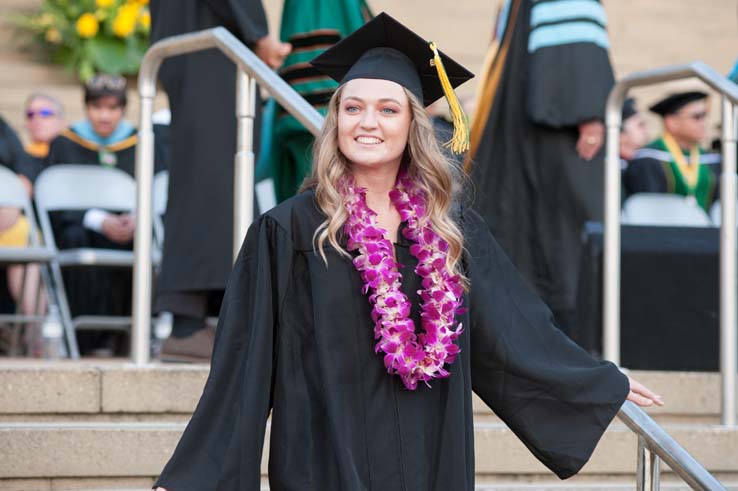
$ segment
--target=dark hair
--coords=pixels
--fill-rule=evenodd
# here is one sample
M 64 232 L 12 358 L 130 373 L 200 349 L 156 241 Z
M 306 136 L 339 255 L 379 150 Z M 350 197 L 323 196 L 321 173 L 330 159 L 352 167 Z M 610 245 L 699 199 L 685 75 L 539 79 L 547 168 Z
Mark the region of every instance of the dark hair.
M 120 76 L 102 73 L 92 76 L 84 85 L 84 99 L 85 105 L 106 97 L 114 97 L 118 100 L 118 104 L 125 108 L 127 104 L 126 79 Z

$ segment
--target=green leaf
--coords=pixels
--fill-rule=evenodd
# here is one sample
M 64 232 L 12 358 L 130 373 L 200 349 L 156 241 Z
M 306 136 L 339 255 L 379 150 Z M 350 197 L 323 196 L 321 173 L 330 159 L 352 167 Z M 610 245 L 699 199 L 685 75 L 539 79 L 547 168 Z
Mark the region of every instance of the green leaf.
M 126 45 L 121 41 L 113 39 L 99 38 L 89 39 L 88 49 L 91 59 L 95 66 L 102 71 L 115 74 L 120 74 L 124 72 L 128 65 L 128 54 Z
M 78 68 L 78 76 L 83 82 L 91 78 L 95 73 L 95 68 L 93 64 L 92 60 L 85 58 L 80 61 Z

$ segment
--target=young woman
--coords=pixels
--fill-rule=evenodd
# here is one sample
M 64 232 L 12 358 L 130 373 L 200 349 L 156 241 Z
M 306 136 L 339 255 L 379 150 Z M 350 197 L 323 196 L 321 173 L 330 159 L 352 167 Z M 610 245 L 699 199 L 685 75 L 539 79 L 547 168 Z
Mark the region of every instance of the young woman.
M 170 491 L 259 490 L 264 431 L 270 412 L 269 479 L 270 490 L 473 491 L 474 465 L 472 390 L 479 395 L 544 464 L 564 479 L 579 471 L 626 397 L 643 404 L 661 403 L 659 398 L 621 373 L 614 365 L 592 359 L 555 328 L 550 312 L 523 282 L 478 215 L 455 198 L 461 187 L 436 142 L 425 106 L 472 75 L 384 13 L 313 61 L 314 66 L 342 82 L 330 102 L 323 132 L 316 142 L 313 173 L 303 192 L 258 219 L 250 229 L 231 278 L 216 335 L 211 374 L 193 418 L 156 486 Z M 463 130 L 454 141 L 464 148 Z

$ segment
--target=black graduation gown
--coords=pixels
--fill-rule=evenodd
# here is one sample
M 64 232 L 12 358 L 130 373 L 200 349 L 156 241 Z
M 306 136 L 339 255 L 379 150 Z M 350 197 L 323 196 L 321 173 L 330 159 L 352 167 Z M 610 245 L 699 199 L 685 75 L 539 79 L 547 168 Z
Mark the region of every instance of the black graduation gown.
M 255 491 L 260 489 L 260 466 L 265 426 L 271 409 L 269 472 L 270 490 L 473 491 L 474 485 L 472 390 L 479 394 L 544 464 L 563 479 L 579 471 L 628 394 L 628 379 L 611 363 L 596 361 L 555 328 L 550 311 L 525 284 L 475 211 L 466 211 L 463 218 L 471 292 L 463 300 L 469 311 L 457 319 L 466 327 L 458 342 L 462 352 L 450 367 L 451 376 L 408 392 L 397 377 L 386 374 L 381 355 L 374 352 L 373 326 L 367 297 L 361 294 L 362 282 L 351 261 L 327 246 L 328 267 L 312 249 L 312 235 L 323 218 L 310 191 L 289 199 L 261 217 L 251 226 L 230 279 L 218 325 L 210 375 L 195 413 L 156 485 L 172 491 Z M 403 289 L 413 301 L 416 321 L 418 279 L 413 272 L 416 262 L 409 253 L 410 242 L 401 236 L 395 250 L 403 267 Z
M 23 175 L 33 182 L 40 171 L 41 167 L 38 162 L 26 153 L 16 133 L 13 129 L 5 120 L 0 117 L 0 165 L 8 168 L 14 172 Z
M 213 49 L 165 60 L 158 76 L 168 96 L 172 116 L 170 128 L 171 158 L 167 214 L 165 218 L 166 239 L 164 244 L 163 259 L 157 287 L 160 292 L 175 292 L 205 290 L 223 290 L 232 267 L 233 199 L 233 174 L 236 145 L 235 91 L 236 69 L 234 64 L 218 50 Z M 260 0 L 153 0 L 150 5 L 152 18 L 151 43 L 170 36 L 221 26 L 249 45 L 267 34 L 266 18 Z M 258 109 L 253 142 L 258 146 L 260 113 Z
M 556 9 L 559 2 L 534 2 L 530 0 L 512 0 L 503 41 L 495 62 L 502 65 L 499 83 L 489 100 L 481 101 L 476 117 L 487 117 L 487 123 L 473 139 L 478 141 L 473 159 L 472 175 L 476 188 L 475 207 L 484 218 L 516 266 L 552 309 L 564 327 L 570 323 L 575 303 L 583 223 L 589 220 L 602 220 L 604 149 L 591 161 L 581 160 L 576 150 L 579 123 L 595 119 L 603 119 L 606 99 L 614 80 L 607 50 L 595 43 L 581 41 L 547 45 L 538 42 L 554 29 L 565 37 L 574 32 L 569 24 L 584 24 L 606 38 L 604 26 L 569 11 L 564 21 L 544 23 L 531 29 L 531 13 L 533 9 Z M 596 9 L 600 2 L 589 0 Z

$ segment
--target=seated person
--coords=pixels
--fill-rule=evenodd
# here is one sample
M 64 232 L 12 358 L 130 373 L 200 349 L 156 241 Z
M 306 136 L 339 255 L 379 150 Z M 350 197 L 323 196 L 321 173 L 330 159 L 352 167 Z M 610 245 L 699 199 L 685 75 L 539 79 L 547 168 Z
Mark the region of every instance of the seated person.
M 86 118 L 66 129 L 51 143 L 47 160 L 47 166 L 62 164 L 84 164 L 118 168 L 134 177 L 137 130 L 124 119 L 127 100 L 125 78 L 98 73 L 85 84 L 84 97 Z M 131 305 L 132 271 L 126 268 L 98 268 L 70 268 L 64 271 L 64 281 L 72 315 L 130 315 Z M 55 238 L 59 249 L 86 247 L 131 250 L 136 218 L 132 213 L 113 213 L 105 210 L 91 209 L 83 212 L 73 211 L 56 212 L 52 216 Z M 123 340 L 108 333 L 93 333 L 84 331 L 77 334 L 81 353 L 104 355 L 115 354 L 124 355 L 126 351 Z
M 45 295 L 40 287 L 38 266 L 0 265 L 0 311 L 9 312 L 16 310 L 25 315 L 45 312 Z M 22 145 L 15 132 L 4 120 L 0 117 L 0 164 L 17 173 L 30 198 L 33 188 L 32 184 L 41 167 L 24 152 Z M 29 243 L 29 224 L 19 209 L 0 206 L 0 247 L 24 247 Z
M 645 118 L 641 112 L 639 111 L 633 98 L 627 98 L 622 109 L 622 122 L 620 138 L 620 156 L 623 168 L 625 169 L 629 161 L 635 158 L 637 151 L 646 145 L 649 140 L 649 134 Z
M 708 111 L 706 102 L 707 94 L 700 92 L 687 92 L 672 95 L 652 106 L 650 110 L 663 118 L 664 134 L 636 153 L 624 173 L 623 180 L 626 194 L 631 195 L 642 192 L 679 194 L 689 198 L 706 211 L 717 198 L 720 169 L 720 155 L 707 152 L 700 147 L 700 142 L 705 138 Z
M 36 162 L 38 166 L 42 167 L 48 156 L 50 142 L 66 127 L 64 112 L 61 102 L 49 95 L 41 93 L 33 93 L 28 98 L 25 105 L 26 127 L 30 141 L 25 147 L 26 152 Z

